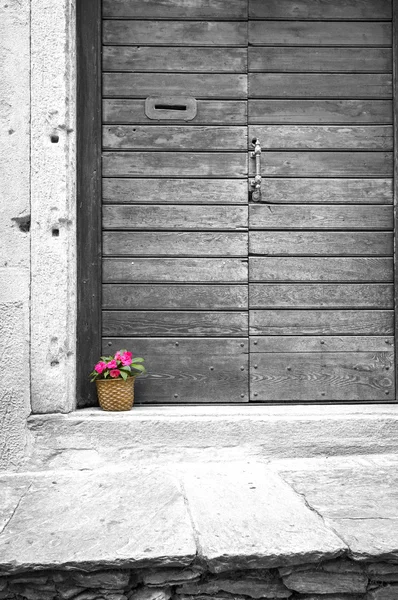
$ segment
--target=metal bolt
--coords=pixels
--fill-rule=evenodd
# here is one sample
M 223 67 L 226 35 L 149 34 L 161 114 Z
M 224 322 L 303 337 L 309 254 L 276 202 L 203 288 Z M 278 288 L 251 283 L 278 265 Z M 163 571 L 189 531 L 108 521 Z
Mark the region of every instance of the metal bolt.
M 240 346 L 243 347 L 244 347 L 244 343 L 240 343 Z
M 388 344 L 390 343 L 389 340 L 385 340 L 385 343 Z
M 212 366 L 210 366 L 210 370 L 213 371 L 214 369 L 214 367 Z
M 324 342 L 326 341 L 322 340 L 320 342 L 322 345 L 326 343 Z
M 246 370 L 245 369 L 244 366 L 241 366 L 240 369 L 242 371 Z
M 385 392 L 386 395 L 389 395 L 390 392 L 387 390 Z
M 241 395 L 240 393 L 240 397 L 243 398 L 246 396 L 242 393 Z
M 287 369 L 289 371 L 291 371 L 291 366 L 288 366 Z
M 256 340 L 254 340 L 254 345 L 257 345 L 258 343 L 258 341 Z
M 254 392 L 254 396 L 257 397 L 258 395 L 258 393 L 256 392 Z
M 321 392 L 321 396 L 325 396 L 326 395 L 325 392 Z
M 108 346 L 112 346 L 112 342 L 108 342 Z
M 179 341 L 175 342 L 175 346 L 179 346 L 179 342 L 177 342 Z
M 174 398 L 178 398 L 178 394 L 174 394 Z
M 258 365 L 256 364 L 252 366 L 255 368 L 253 369 L 257 369 L 258 367 Z
M 385 370 L 389 370 L 391 368 L 387 366 L 386 365 Z

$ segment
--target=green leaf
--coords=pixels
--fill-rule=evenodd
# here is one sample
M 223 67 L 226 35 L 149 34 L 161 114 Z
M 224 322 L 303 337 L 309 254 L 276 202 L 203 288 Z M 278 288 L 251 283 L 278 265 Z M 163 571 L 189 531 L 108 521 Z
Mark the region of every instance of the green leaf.
M 136 357 L 132 359 L 132 364 L 135 363 L 142 363 L 144 362 L 144 358 L 138 357 Z
M 122 377 L 124 381 L 126 381 L 128 377 L 128 374 L 125 372 L 121 370 L 120 371 L 121 377 Z
M 122 371 L 125 371 L 129 373 L 131 372 L 131 367 L 129 366 L 124 366 L 120 367 L 121 372 Z
M 144 366 L 139 364 L 135 365 L 137 366 L 133 366 L 134 370 L 138 371 L 139 373 L 137 374 L 142 374 L 146 372 L 146 370 Z

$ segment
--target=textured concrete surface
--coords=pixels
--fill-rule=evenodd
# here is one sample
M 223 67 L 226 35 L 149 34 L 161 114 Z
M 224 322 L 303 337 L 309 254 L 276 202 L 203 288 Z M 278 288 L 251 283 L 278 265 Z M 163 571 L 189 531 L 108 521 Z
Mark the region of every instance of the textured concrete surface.
M 14 2 L 1 3 L 0 10 L 0 194 L 1 210 L 0 233 L 0 356 L 2 367 L 2 375 L 0 381 L 0 470 L 16 468 L 22 459 L 27 441 L 26 419 L 30 411 L 29 382 L 29 295 L 30 273 L 30 171 L 29 158 L 30 128 L 30 94 L 29 90 L 30 64 L 29 48 L 30 24 L 30 1 Z M 10 356 L 13 365 L 20 363 L 21 367 L 15 375 L 10 365 Z
M 78 468 L 82 465 L 88 468 L 140 460 L 177 461 L 233 461 L 252 460 L 263 461 L 278 459 L 391 453 L 397 451 L 398 405 L 360 406 L 291 406 L 287 408 L 282 406 L 220 406 L 136 407 L 128 413 L 106 413 L 100 410 L 82 410 L 66 415 L 34 415 L 29 420 L 29 426 L 34 442 L 34 450 L 28 460 L 29 468 Z
M 324 523 L 321 517 L 309 509 L 301 497 L 275 473 L 263 466 L 240 466 L 205 466 L 201 468 L 195 464 L 184 477 L 184 488 L 197 536 L 200 554 L 211 571 L 218 572 L 229 569 L 264 568 L 330 559 L 343 554 L 347 547 Z
M 218 572 L 228 569 L 307 564 L 305 581 L 296 575 L 292 586 L 311 585 L 317 591 L 321 575 L 307 565 L 345 555 L 360 561 L 371 558 L 375 568 L 388 576 L 386 583 L 394 582 L 394 570 L 382 560 L 396 560 L 398 556 L 398 503 L 396 499 L 398 458 L 391 457 L 390 462 L 373 457 L 367 462 L 359 456 L 356 470 L 352 469 L 355 458 L 340 458 L 339 468 L 330 467 L 325 474 L 324 461 L 312 461 L 312 468 L 298 460 L 288 469 L 280 463 L 265 465 L 240 463 L 213 466 L 193 464 L 138 466 L 88 471 L 64 471 L 3 475 L 0 479 L 0 569 L 14 571 L 26 568 L 79 567 L 87 570 L 116 566 L 184 566 L 196 560 L 202 567 Z M 363 587 L 362 577 L 339 578 L 340 561 L 331 561 L 322 577 L 334 590 L 337 579 L 342 590 L 351 585 L 357 590 Z M 288 566 L 281 570 L 282 577 L 289 577 L 292 572 Z M 380 521 L 385 519 L 387 527 L 380 527 Z M 358 520 L 360 528 L 352 529 Z
M 31 190 L 32 218 L 31 239 L 32 261 L 31 309 L 32 354 L 31 375 L 32 405 L 33 412 L 66 412 L 73 409 L 75 401 L 75 375 L 76 263 L 75 134 L 75 41 L 74 0 L 35 0 L 31 4 L 31 105 L 32 117 L 31 140 Z

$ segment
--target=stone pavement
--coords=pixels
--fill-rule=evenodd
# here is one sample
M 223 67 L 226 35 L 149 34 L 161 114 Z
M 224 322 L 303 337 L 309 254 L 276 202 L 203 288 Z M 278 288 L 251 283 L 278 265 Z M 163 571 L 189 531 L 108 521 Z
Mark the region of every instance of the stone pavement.
M 345 555 L 356 560 L 398 561 L 398 456 L 388 455 L 271 461 L 267 464 L 251 463 L 132 464 L 88 471 L 66 470 L 4 474 L 0 478 L 0 571 L 13 572 L 28 569 L 78 568 L 88 570 L 115 567 L 182 567 L 195 561 L 215 573 L 232 569 L 269 568 L 320 562 Z

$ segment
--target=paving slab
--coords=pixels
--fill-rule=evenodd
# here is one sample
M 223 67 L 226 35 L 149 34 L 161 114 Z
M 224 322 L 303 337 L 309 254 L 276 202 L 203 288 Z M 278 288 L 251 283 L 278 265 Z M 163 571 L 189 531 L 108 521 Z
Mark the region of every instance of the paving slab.
M 336 467 L 336 462 L 328 467 L 324 461 L 321 468 L 300 470 L 280 471 L 281 476 L 299 493 L 304 496 L 309 506 L 322 515 L 325 521 L 350 548 L 350 556 L 357 560 L 398 560 L 398 461 L 385 461 L 381 456 L 380 460 L 373 458 L 366 465 L 360 462 L 341 468 Z
M 320 516 L 308 508 L 302 497 L 297 494 L 278 475 L 262 465 L 244 467 L 235 465 L 213 466 L 193 465 L 183 478 L 185 491 L 196 533 L 200 557 L 211 571 L 220 572 L 231 569 L 266 568 L 332 559 L 347 551 L 347 546 L 332 530 L 326 526 Z
M 0 568 L 4 571 L 16 571 L 26 569 L 79 567 L 86 570 L 118 566 L 130 567 L 143 566 L 182 566 L 190 564 L 196 556 L 196 547 L 190 518 L 177 480 L 159 469 L 135 469 L 122 472 L 87 472 L 61 473 L 37 477 L 27 476 L 5 477 L 0 479 L 0 505 L 5 506 L 2 532 L 0 536 Z

